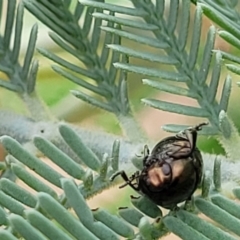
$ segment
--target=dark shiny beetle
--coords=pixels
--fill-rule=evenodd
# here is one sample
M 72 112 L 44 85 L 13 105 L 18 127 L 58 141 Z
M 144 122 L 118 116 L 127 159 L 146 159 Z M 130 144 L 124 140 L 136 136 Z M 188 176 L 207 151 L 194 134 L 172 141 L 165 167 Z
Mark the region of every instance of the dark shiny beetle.
M 141 172 L 137 170 L 129 179 L 124 171 L 116 172 L 111 179 L 112 180 L 120 174 L 126 183 L 119 188 L 124 187 L 128 185 L 141 194 L 146 196 L 159 206 L 171 209 L 175 208 L 178 203 L 191 199 L 192 195 L 201 181 L 202 175 L 203 163 L 200 151 L 196 148 L 197 132 L 202 129 L 200 128 L 208 123 L 202 123 L 196 126 L 186 129 L 174 136 L 168 137 L 159 142 L 153 149 L 150 155 L 147 146 L 145 146 L 143 164 L 143 168 Z

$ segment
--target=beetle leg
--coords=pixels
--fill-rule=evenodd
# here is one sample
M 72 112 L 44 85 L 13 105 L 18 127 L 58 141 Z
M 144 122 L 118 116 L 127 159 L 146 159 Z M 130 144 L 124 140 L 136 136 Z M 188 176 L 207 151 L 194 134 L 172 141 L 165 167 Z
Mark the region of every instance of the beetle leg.
M 147 145 L 146 146 L 145 144 L 143 153 L 144 157 L 145 157 L 149 155 L 150 151 Z
M 144 166 L 148 157 L 150 153 L 150 151 L 147 145 L 144 145 L 144 148 L 142 152 L 141 151 L 141 155 L 136 155 L 137 157 L 142 158 L 143 156 L 143 166 Z
M 208 125 L 208 122 L 204 122 L 202 123 L 201 123 L 197 125 L 194 127 L 190 127 L 176 134 L 176 137 L 183 138 L 187 140 L 189 140 L 189 139 L 188 135 L 194 133 L 192 132 L 196 132 L 202 130 L 202 126 Z M 188 133 L 190 134 L 187 134 Z
M 119 171 L 115 173 L 110 177 L 110 181 L 113 181 L 117 176 L 121 175 L 122 178 L 126 181 L 128 181 L 129 180 L 125 172 L 123 171 Z
M 208 124 L 207 122 L 204 122 L 199 124 L 194 127 L 191 127 L 185 130 L 180 132 L 181 133 L 176 134 L 176 137 L 180 139 L 179 140 L 183 139 L 187 140 L 187 143 L 185 144 L 178 142 L 174 144 L 172 144 L 181 149 L 177 149 L 177 147 L 175 152 L 178 152 L 182 150 L 183 150 L 181 154 L 185 154 L 187 157 L 187 155 L 191 155 L 194 150 L 196 146 L 197 135 L 197 131 L 199 131 L 203 128 L 201 127 Z M 184 148 L 186 149 L 184 152 Z M 190 144 L 189 145 L 189 146 L 186 145 Z
M 203 128 L 201 127 L 209 124 L 206 122 L 202 122 L 204 123 L 201 123 L 197 125 L 194 127 L 187 129 L 185 132 L 187 139 L 189 142 L 191 146 L 192 151 L 194 148 L 195 150 L 196 145 L 197 135 L 197 131 L 199 131 Z
M 201 130 L 203 128 L 201 127 L 209 124 L 208 122 L 204 122 L 202 123 L 201 123 L 195 126 L 194 129 L 197 131 Z
M 139 172 L 137 171 L 138 172 L 134 173 L 129 179 L 126 173 L 124 172 L 126 171 L 119 171 L 117 172 L 111 176 L 110 181 L 113 181 L 117 176 L 121 175 L 121 176 L 125 182 L 124 184 L 119 187 L 120 188 L 122 188 L 128 185 L 134 189 L 134 190 L 138 191 L 138 186 L 134 186 L 136 185 L 136 183 L 134 184 L 131 182 L 139 177 Z
M 128 185 L 134 189 L 135 191 L 139 191 L 139 188 L 138 183 L 131 183 L 138 178 L 139 178 L 139 171 L 135 172 L 129 179 L 127 176 L 125 172 L 123 172 L 123 175 L 121 175 L 125 181 L 126 183 L 120 186 L 119 188 L 122 188 Z
M 144 155 L 143 160 L 143 166 L 145 166 L 149 155 L 150 153 L 149 149 L 147 145 L 145 145 L 144 148 L 143 157 Z

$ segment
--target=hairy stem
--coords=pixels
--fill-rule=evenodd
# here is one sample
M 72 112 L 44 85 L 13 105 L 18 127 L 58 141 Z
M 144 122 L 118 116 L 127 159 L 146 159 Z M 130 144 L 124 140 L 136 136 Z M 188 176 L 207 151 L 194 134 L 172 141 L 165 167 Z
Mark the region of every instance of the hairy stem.
M 129 115 L 127 116 L 122 115 L 118 114 L 120 115 L 116 115 L 119 122 L 125 135 L 126 136 L 127 136 L 130 141 L 137 142 L 142 142 L 144 145 L 144 141 L 146 144 L 147 139 L 145 135 L 142 131 L 142 130 L 137 122 L 133 117 Z
M 41 121 L 54 120 L 54 118 L 51 114 L 49 110 L 43 101 L 39 98 L 37 93 L 35 92 L 34 92 L 30 94 L 24 93 L 18 94 L 19 96 L 25 104 L 30 114 L 31 118 L 35 121 Z

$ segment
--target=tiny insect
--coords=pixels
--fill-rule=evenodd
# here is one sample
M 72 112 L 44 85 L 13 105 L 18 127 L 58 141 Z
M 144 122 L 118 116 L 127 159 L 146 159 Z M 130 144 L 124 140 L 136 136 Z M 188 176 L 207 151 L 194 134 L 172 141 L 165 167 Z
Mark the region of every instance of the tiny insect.
M 167 137 L 156 144 L 151 153 L 146 145 L 144 149 L 143 167 L 142 171 L 137 171 L 130 177 L 123 171 L 116 172 L 111 178 L 112 182 L 119 175 L 125 180 L 125 184 L 121 185 L 120 188 L 124 187 L 128 185 L 140 194 L 144 195 L 158 205 L 170 209 L 174 209 L 178 203 L 191 199 L 191 197 L 200 183 L 202 178 L 203 164 L 201 153 L 196 146 L 197 136 L 197 132 L 201 130 L 203 126 L 209 123 L 202 123 L 194 127 L 191 127 L 180 132 L 174 136 Z

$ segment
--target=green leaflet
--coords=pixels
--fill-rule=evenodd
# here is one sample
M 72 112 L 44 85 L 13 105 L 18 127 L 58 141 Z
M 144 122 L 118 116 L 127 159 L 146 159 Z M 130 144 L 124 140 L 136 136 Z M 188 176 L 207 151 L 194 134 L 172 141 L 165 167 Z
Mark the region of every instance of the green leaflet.
M 86 240 L 90 239 L 93 240 L 97 239 L 94 235 L 85 228 L 84 227 L 70 212 L 54 199 L 52 197 L 45 193 L 40 193 L 36 196 L 38 197 L 39 205 L 41 207 L 54 219 L 71 234 L 77 239 L 81 239 Z
M 42 161 L 37 158 L 22 148 L 20 144 L 15 140 L 9 137 L 5 136 L 1 137 L 1 139 L 2 143 L 9 153 L 31 169 L 50 182 L 59 187 L 60 187 L 60 177 L 64 177 L 56 171 L 54 170 Z
M 240 49 L 240 41 L 235 37 L 233 35 L 226 31 L 220 31 L 222 30 L 218 31 L 219 36 L 221 36 L 221 37 L 232 45 L 239 49 Z
M 111 165 L 114 171 L 117 171 L 119 168 L 119 156 L 120 146 L 120 142 L 119 140 L 115 140 L 112 147 L 111 161 Z
M 94 1 L 84 0 L 80 0 L 80 3 L 84 5 L 93 7 L 98 8 L 105 10 L 110 10 L 108 11 L 116 12 L 129 15 L 138 16 L 145 16 L 146 14 L 147 13 L 143 10 L 136 9 L 122 6 L 118 6 L 111 4 L 103 3 Z
M 214 185 L 216 191 L 220 192 L 221 190 L 221 159 L 218 157 L 216 157 L 216 159 L 214 161 L 213 177 L 213 181 Z
M 145 84 L 148 85 L 152 87 L 160 90 L 163 91 L 173 94 L 180 95 L 193 98 L 197 98 L 197 94 L 192 91 L 189 91 L 188 89 L 173 85 L 172 85 L 162 82 L 147 79 L 143 79 L 142 81 L 144 85 Z
M 29 67 L 29 71 L 27 79 L 27 93 L 30 94 L 34 92 L 34 90 L 36 82 L 38 70 L 39 65 L 37 60 L 33 60 L 30 69 Z
M 204 14 L 209 17 L 209 18 L 215 22 L 221 27 L 226 30 L 230 33 L 234 35 L 235 37 L 240 38 L 240 33 L 236 26 L 228 21 L 226 17 L 222 15 L 213 8 L 205 4 L 201 4 L 203 3 L 199 4 L 203 10 Z
M 53 144 L 43 138 L 39 137 L 35 137 L 34 139 L 34 143 L 37 148 L 43 153 L 47 156 L 55 163 L 65 171 L 73 177 L 77 179 L 82 179 L 85 173 L 85 171 L 79 164 L 74 161 L 60 150 Z
M 190 20 L 190 10 L 189 12 L 190 5 L 190 1 L 184 1 L 182 2 L 182 6 L 181 23 L 182 29 L 179 33 L 179 37 L 178 40 L 179 44 L 179 48 L 182 52 L 186 46 L 188 37 L 188 33 Z
M 24 60 L 23 68 L 22 71 L 21 76 L 23 79 L 23 81 L 26 81 L 27 77 L 30 67 L 30 66 L 33 56 L 35 49 L 35 47 L 37 39 L 37 36 L 38 28 L 36 23 L 32 28 L 31 31 L 28 46 L 26 54 Z
M 5 208 L 9 210 L 10 212 L 15 213 L 19 215 L 23 215 L 23 213 L 25 209 L 23 205 L 18 201 L 14 199 L 15 198 L 9 196 L 1 191 L 0 192 L 0 205 Z
M 99 170 L 99 174 L 100 178 L 104 181 L 105 180 L 109 180 L 105 178 L 107 178 L 108 169 L 109 165 L 109 159 L 108 154 L 105 153 L 103 156 L 103 158 L 101 162 L 101 165 Z
M 181 219 L 183 222 L 199 232 L 205 236 L 210 239 L 233 240 L 235 239 L 235 238 L 231 236 L 231 235 L 217 227 L 198 217 L 197 216 L 186 211 L 181 210 L 177 212 L 177 217 Z
M 0 236 L 2 240 L 16 240 L 18 239 L 14 237 L 8 230 L 0 229 Z
M 135 209 L 133 208 L 119 208 L 119 212 L 118 210 L 120 216 L 126 221 L 132 225 L 137 227 L 140 221 L 140 220 L 144 215 Z
M 156 30 L 159 28 L 156 25 L 145 23 L 144 22 L 130 21 L 129 20 L 118 17 L 112 16 L 107 14 L 99 13 L 94 13 L 91 15 L 95 18 L 101 18 L 103 20 L 110 21 L 118 24 L 135 28 L 140 28 L 138 29 L 153 31 L 151 30 Z
M 221 53 L 219 52 L 217 52 L 215 56 L 215 62 L 213 67 L 213 71 L 212 74 L 208 91 L 208 98 L 210 103 L 213 103 L 215 100 L 216 99 L 216 95 L 219 83 L 221 71 Z
M 26 217 L 29 222 L 33 227 L 37 229 L 44 235 L 48 238 L 51 239 L 68 240 L 72 240 L 72 236 L 71 238 L 70 235 L 67 234 L 60 228 L 50 220 L 36 210 L 32 209 L 30 209 L 25 211 Z
M 240 75 L 240 67 L 234 64 L 226 64 L 227 69 L 231 71 L 236 74 Z
M 21 92 L 21 88 L 20 87 L 8 82 L 4 80 L 1 80 L 0 78 L 0 86 L 9 90 L 17 92 Z
M 14 21 L 14 14 L 16 3 L 16 1 L 10 1 L 8 4 L 8 13 L 6 19 L 5 27 L 4 38 L 4 46 L 7 50 L 9 48 L 12 32 L 13 25 Z
M 37 200 L 35 196 L 23 188 L 19 186 L 15 183 L 7 179 L 2 178 L 0 181 L 0 187 L 1 191 L 8 195 L 20 202 L 30 207 L 35 207 L 37 202 Z
M 91 190 L 91 189 L 93 185 L 93 172 L 89 169 L 87 169 L 85 173 L 83 181 L 84 187 L 86 190 Z
M 98 170 L 100 166 L 100 161 L 96 155 L 92 152 L 92 150 L 87 147 L 80 138 L 73 130 L 68 127 L 64 125 L 61 125 L 59 129 L 61 134 L 66 142 L 67 142 L 72 149 L 84 162 L 87 166 L 94 170 Z
M 210 189 L 212 181 L 212 179 L 209 171 L 205 171 L 203 175 L 202 184 L 202 191 L 201 195 L 203 198 L 207 198 L 209 197 Z
M 110 229 L 105 225 L 100 222 L 94 222 L 92 213 L 86 204 L 86 203 L 81 194 L 77 188 L 71 180 L 63 179 L 62 182 L 63 188 L 65 192 L 67 199 L 73 208 L 77 215 L 79 219 L 87 229 L 88 229 L 95 235 L 99 238 L 104 240 L 105 239 L 118 239 L 117 235 Z
M 57 194 L 51 187 L 44 183 L 43 182 L 28 171 L 22 166 L 18 164 L 12 163 L 11 166 L 11 168 L 16 176 L 24 182 L 30 187 L 32 188 L 38 192 L 45 192 L 54 197 L 55 198 L 57 198 Z
M 150 37 L 145 36 L 141 36 L 136 34 L 121 30 L 117 29 L 118 28 L 113 28 L 102 26 L 101 27 L 102 30 L 110 33 L 114 33 L 116 35 L 120 36 L 120 37 L 129 39 L 140 43 L 148 45 L 154 47 L 162 49 L 169 48 L 169 46 L 166 42 L 157 40 L 156 39 L 149 36 Z
M 227 110 L 230 96 L 232 84 L 232 80 L 230 75 L 227 75 L 226 79 L 225 79 L 221 95 L 220 104 L 220 109 L 225 111 L 226 112 Z M 239 73 L 240 75 L 240 70 Z
M 118 71 L 119 72 L 117 68 L 115 68 L 113 64 L 111 64 L 108 73 L 109 71 L 109 79 L 110 77 L 111 81 L 116 80 L 117 76 Z M 121 58 L 121 54 L 119 52 L 115 51 L 113 52 L 109 51 L 108 53 L 110 57 L 111 52 L 112 54 L 111 59 L 111 63 L 119 62 Z M 117 35 L 112 35 L 111 33 L 112 37 L 110 44 L 111 43 L 116 44 L 120 44 L 121 42 L 121 37 Z M 122 80 L 124 73 L 122 72 L 120 72 L 119 77 L 119 86 L 118 90 L 120 93 L 121 95 L 120 83 Z M 105 49 L 110 49 L 106 46 L 110 43 L 109 42 L 105 42 Z M 108 25 L 114 25 L 110 21 Z M 123 62 L 124 60 L 124 55 L 122 58 Z M 120 26 L 115 27 L 118 28 L 120 28 Z M 126 81 L 127 77 L 125 80 Z M 126 101 L 128 100 L 127 98 Z M 123 104 L 122 106 L 124 106 Z
M 236 7 L 236 1 L 234 0 L 230 2 L 222 1 L 224 0 L 215 1 L 203 0 L 206 2 L 213 8 L 220 12 L 221 14 L 225 15 L 225 16 L 233 21 L 237 19 L 236 15 L 235 17 L 234 14 L 234 7 Z
M 81 78 L 73 74 L 72 74 L 57 66 L 52 66 L 53 70 L 59 74 L 82 87 L 83 87 L 93 92 L 103 96 L 108 97 L 109 95 L 109 93 L 105 90 L 94 85 L 89 83 Z M 71 71 L 72 70 L 75 70 L 81 73 L 81 70 L 82 69 L 76 70 L 78 69 L 73 69 L 71 65 Z M 70 67 L 70 66 L 64 66 L 68 68 Z M 84 73 L 86 72 L 82 72 L 83 74 L 88 75 Z M 93 76 L 92 76 L 90 77 L 95 77 Z
M 17 11 L 16 20 L 15 34 L 14 43 L 12 54 L 11 61 L 12 59 L 13 63 L 16 63 L 18 60 L 20 49 L 21 39 L 23 23 L 24 7 L 23 3 L 19 3 Z
M 96 51 L 97 53 L 99 42 L 100 42 L 101 32 L 100 26 L 102 25 L 102 20 L 100 19 L 95 19 L 94 24 L 93 32 L 92 34 L 92 38 L 91 45 L 93 49 L 93 51 Z M 97 12 L 102 12 L 102 10 L 98 9 L 94 10 Z M 91 27 L 88 28 L 91 29 Z M 92 17 L 91 15 L 90 17 Z
M 160 70 L 151 68 L 147 68 L 134 65 L 130 64 L 120 63 L 114 63 L 114 66 L 117 68 L 131 72 L 137 73 L 149 76 L 158 77 L 163 79 L 175 81 L 180 82 L 186 82 L 188 79 L 189 78 L 179 73 L 167 71 Z
M 81 4 L 79 3 L 81 2 L 78 2 L 74 12 L 74 16 L 76 20 L 80 20 L 79 19 L 81 16 L 83 12 L 84 8 L 85 7 Z
M 108 213 L 108 212 L 102 209 L 95 209 L 97 210 L 93 210 L 93 215 L 96 220 L 99 221 L 103 222 L 105 225 L 112 229 L 117 233 L 122 236 L 126 238 L 131 238 L 134 236 L 134 232 L 133 229 L 120 218 Z
M 239 219 L 240 219 L 240 205 L 237 203 L 223 196 L 219 195 L 215 195 L 211 197 L 211 201 L 216 205 L 220 207 L 222 209 L 226 211 L 235 217 Z M 234 193 L 234 190 L 233 191 Z
M 29 224 L 25 219 L 18 215 L 12 214 L 10 214 L 9 218 L 10 222 L 14 228 L 24 239 L 29 240 L 33 240 L 31 239 L 38 240 L 46 240 L 46 239 L 39 231 Z
M 197 60 L 199 47 L 200 43 L 201 32 L 202 22 L 202 12 L 201 8 L 197 6 L 195 13 L 194 21 L 194 25 L 193 29 L 191 46 L 190 50 L 189 59 L 189 68 L 192 69 L 194 68 Z
M 223 59 L 226 59 L 236 63 L 240 63 L 240 58 L 229 53 L 221 51 L 221 52 Z
M 179 0 L 174 0 L 170 1 L 170 7 L 167 21 L 168 27 L 168 32 L 172 34 L 176 29 L 177 22 L 178 18 L 179 6 Z
M 95 106 L 96 107 L 100 108 L 109 112 L 114 112 L 114 109 L 109 104 L 102 101 L 97 100 L 95 97 L 92 97 L 82 92 L 74 90 L 71 90 L 71 93 L 76 97 L 90 104 Z
M 216 30 L 214 26 L 211 26 L 208 31 L 206 43 L 204 47 L 203 53 L 203 57 L 201 63 L 201 65 L 199 71 L 199 81 L 202 85 L 205 81 L 206 82 L 210 67 L 210 65 L 212 58 L 212 50 L 214 47 L 215 40 L 216 34 Z
M 5 225 L 7 225 L 7 214 L 3 208 L 1 206 L 0 209 L 0 226 Z
M 196 199 L 195 203 L 199 210 L 206 215 L 226 228 L 238 235 L 240 235 L 240 230 L 239 228 L 240 220 L 231 215 L 217 206 L 210 202 L 202 199 Z
M 94 8 L 90 7 L 86 9 L 86 16 L 84 20 L 84 24 L 82 29 L 83 33 L 87 36 L 89 34 L 91 27 L 92 22 L 93 20 L 92 15 L 94 11 Z
M 186 106 L 184 105 L 167 102 L 162 101 L 153 99 L 142 99 L 142 102 L 145 104 L 155 108 L 158 109 L 165 111 L 177 113 L 185 115 L 200 117 L 208 117 L 209 115 L 204 109 L 195 107 Z
M 106 65 L 107 64 L 108 56 L 109 58 L 109 53 L 110 49 L 106 47 L 103 47 L 101 54 L 101 60 L 100 60 L 103 65 Z M 109 32 L 108 31 L 105 35 L 104 42 L 104 44 L 107 44 L 112 43 L 114 36 L 117 36 L 115 35 L 114 35 Z M 108 22 L 107 24 L 107 28 L 110 28 L 114 26 L 115 25 L 111 22 Z M 110 12 L 109 14 L 114 15 L 114 12 Z M 101 25 L 100 27 L 99 25 L 99 29 L 102 30 L 103 30 Z M 120 37 L 117 38 L 120 39 Z M 118 57 L 119 59 L 119 56 Z
M 49 33 L 50 38 L 65 51 L 68 52 L 75 57 L 75 58 L 80 60 L 87 64 L 91 65 L 93 64 L 91 59 L 90 59 L 79 50 L 76 51 L 76 49 L 68 44 L 63 40 L 62 40 L 60 36 L 59 37 L 56 33 L 50 32 L 52 33 Z M 93 73 L 93 71 L 88 71 L 85 69 L 81 68 L 78 66 L 74 68 L 73 71 L 77 68 L 79 73 L 83 72 L 84 75 L 89 76 L 95 76 L 90 78 L 96 79 L 98 76 Z M 41 49 L 41 54 L 42 54 L 48 58 L 50 58 L 51 59 L 51 56 L 54 55 L 54 54 L 50 52 L 45 49 L 44 50 L 41 48 L 37 48 L 38 50 Z M 59 57 L 58 58 L 62 61 L 58 60 L 60 65 L 62 64 L 60 63 L 65 60 Z M 58 62 L 54 59 L 52 59 L 53 61 Z M 55 57 L 56 58 L 57 60 L 57 57 Z M 68 63 L 69 65 L 69 62 Z
M 167 228 L 174 233 L 185 240 L 193 240 L 191 239 L 198 240 L 208 240 L 210 239 L 204 236 L 204 235 L 200 233 L 196 230 L 180 220 L 172 216 L 168 216 L 164 218 L 163 221 Z
M 127 47 L 124 47 L 120 45 L 112 44 L 108 44 L 107 47 L 122 54 L 126 54 L 128 56 L 139 58 L 153 62 L 157 62 L 163 64 L 177 64 L 179 63 L 177 60 L 167 56 L 162 56 L 158 54 L 151 53 L 145 52 L 140 52 L 131 48 Z
M 154 218 L 161 217 L 162 215 L 162 213 L 159 207 L 148 199 L 148 198 L 142 196 L 138 197 L 131 196 L 131 201 L 134 206 L 149 217 Z

